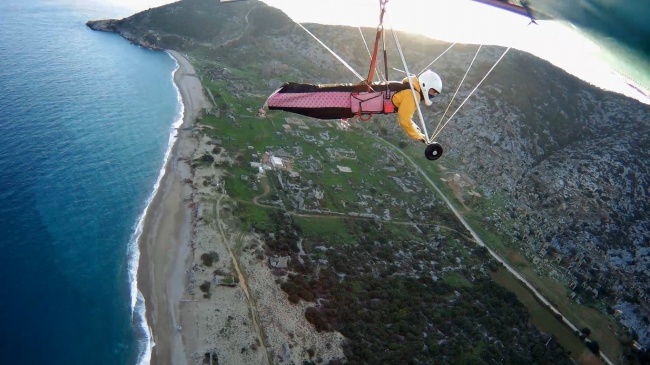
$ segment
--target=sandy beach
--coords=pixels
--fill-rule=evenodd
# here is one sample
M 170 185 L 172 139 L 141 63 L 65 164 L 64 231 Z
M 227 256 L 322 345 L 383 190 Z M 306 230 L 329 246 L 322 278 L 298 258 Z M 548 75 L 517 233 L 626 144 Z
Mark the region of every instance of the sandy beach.
M 183 122 L 178 131 L 178 139 L 173 147 L 158 191 L 151 204 L 149 212 L 145 220 L 142 234 L 139 243 L 141 253 L 138 274 L 139 289 L 145 298 L 148 325 L 153 329 L 154 346 L 152 353 L 152 363 L 161 364 L 176 364 L 185 363 L 184 345 L 178 329 L 181 324 L 179 316 L 178 303 L 184 293 L 186 282 L 186 272 L 191 262 L 190 252 L 188 244 L 191 236 L 190 230 L 192 218 L 189 204 L 192 192 L 191 186 L 183 181 L 192 177 L 190 166 L 186 161 L 191 157 L 197 145 L 196 140 L 191 137 L 191 130 L 194 121 L 201 109 L 210 106 L 203 97 L 201 84 L 194 75 L 194 70 L 187 60 L 179 54 L 170 52 L 180 65 L 174 76 L 174 80 L 180 91 L 184 106 Z
M 306 360 L 326 363 L 333 358 L 343 358 L 341 343 L 344 339 L 340 333 L 319 333 L 305 320 L 304 311 L 310 303 L 290 304 L 280 286 L 278 278 L 272 274 L 260 239 L 254 235 L 238 232 L 230 222 L 232 206 L 221 178 L 225 172 L 213 166 L 192 168 L 191 161 L 209 153 L 217 160 L 229 160 L 228 150 L 215 154 L 213 142 L 201 132 L 203 126 L 196 122 L 205 109 L 211 107 L 189 61 L 180 53 L 169 51 L 180 65 L 173 78 L 181 93 L 185 111 L 183 121 L 158 191 L 151 204 L 139 243 L 141 252 L 138 276 L 138 286 L 145 299 L 148 323 L 153 334 L 152 364 L 217 364 L 235 365 L 301 363 Z

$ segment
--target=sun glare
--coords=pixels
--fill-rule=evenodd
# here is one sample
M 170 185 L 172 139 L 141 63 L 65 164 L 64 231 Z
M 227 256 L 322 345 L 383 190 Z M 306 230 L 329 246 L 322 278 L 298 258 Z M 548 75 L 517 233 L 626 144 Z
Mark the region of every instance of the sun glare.
M 607 60 L 606 53 L 571 26 L 557 21 L 536 21 L 540 25 L 532 24 L 526 17 L 469 0 L 390 0 L 387 4 L 387 11 L 384 23 L 386 27 L 421 35 L 448 42 L 508 46 L 527 52 L 546 60 L 574 75 L 601 88 L 615 91 L 649 104 L 650 99 L 628 85 L 628 81 L 616 73 Z M 379 0 L 261 0 L 269 5 L 280 9 L 296 22 L 369 27 L 377 27 L 379 20 Z M 71 3 L 83 3 L 86 8 L 93 2 L 111 8 L 112 16 L 123 16 L 172 2 L 165 0 L 111 0 L 107 2 L 72 0 L 54 0 Z
M 546 60 L 573 75 L 601 88 L 618 92 L 650 105 L 650 99 L 630 86 L 626 80 L 618 74 L 606 60 L 605 52 L 570 25 L 557 21 L 538 21 L 535 25 L 526 17 L 469 0 L 392 0 L 387 3 L 385 26 L 391 28 L 425 36 L 443 41 L 476 44 L 508 46 L 527 52 Z M 308 22 L 324 24 L 377 27 L 379 19 L 379 0 L 264 0 L 267 4 L 281 9 L 295 21 L 303 23 Z

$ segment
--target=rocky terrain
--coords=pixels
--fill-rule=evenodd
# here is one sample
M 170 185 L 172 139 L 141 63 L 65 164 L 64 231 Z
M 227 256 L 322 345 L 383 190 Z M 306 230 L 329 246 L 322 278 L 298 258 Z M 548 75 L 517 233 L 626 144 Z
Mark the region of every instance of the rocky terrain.
M 541 274 L 551 276 L 574 291 L 574 300 L 617 314 L 621 322 L 636 333 L 639 343 L 647 348 L 650 344 L 648 299 L 650 294 L 650 107 L 622 96 L 596 88 L 533 56 L 513 50 L 504 59 L 486 81 L 440 135 L 439 140 L 445 147 L 445 163 L 465 178 L 474 181 L 477 190 L 490 204 L 479 206 L 486 226 L 508 239 L 504 244 L 523 252 Z M 173 49 L 227 62 L 247 62 L 257 73 L 248 80 L 235 80 L 238 95 L 262 100 L 283 81 L 352 82 L 352 75 L 325 50 L 281 12 L 254 1 L 226 4 L 213 1 L 191 0 L 172 4 L 143 12 L 122 20 L 92 21 L 87 25 L 94 29 L 119 33 L 133 43 L 156 49 Z M 435 127 L 473 55 L 477 46 L 460 45 L 434 65 L 445 81 L 447 92 L 440 96 L 436 107 L 425 111 L 425 117 Z M 359 71 L 365 72 L 367 54 L 355 28 L 308 25 L 311 30 Z M 420 70 L 448 46 L 426 38 L 403 35 L 400 40 L 413 70 Z M 458 106 L 504 50 L 500 47 L 484 47 L 453 105 Z M 379 117 L 383 129 L 395 130 L 397 125 Z M 208 74 L 223 75 L 227 69 L 203 69 Z
M 649 248 L 650 226 L 649 204 L 650 168 L 650 108 L 633 100 L 595 88 L 562 72 L 545 62 L 528 55 L 520 53 L 505 60 L 490 78 L 489 85 L 475 95 L 475 100 L 442 136 L 442 142 L 448 146 L 448 157 L 452 156 L 460 162 L 457 167 L 480 185 L 485 196 L 494 197 L 503 202 L 503 210 L 485 217 L 486 224 L 513 237 L 512 244 L 522 249 L 529 257 L 556 261 L 550 270 L 557 279 L 572 287 L 582 301 L 604 300 L 609 306 L 623 311 L 623 323 L 635 329 L 645 346 L 650 345 L 647 302 L 650 295 L 650 265 Z

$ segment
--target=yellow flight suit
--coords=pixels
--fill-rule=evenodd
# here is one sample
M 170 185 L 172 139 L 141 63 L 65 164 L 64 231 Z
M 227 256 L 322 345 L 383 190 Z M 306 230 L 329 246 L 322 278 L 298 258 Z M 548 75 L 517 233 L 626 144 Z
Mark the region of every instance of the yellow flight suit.
M 398 107 L 397 116 L 399 124 L 406 134 L 411 138 L 419 141 L 426 140 L 426 136 L 421 132 L 417 126 L 412 120 L 413 115 L 417 108 L 416 103 L 413 97 L 410 87 L 408 89 L 402 90 L 394 94 L 391 100 L 397 109 Z M 411 82 L 413 85 L 417 98 L 419 103 L 422 99 L 419 82 L 416 77 L 411 77 Z M 404 78 L 402 82 L 408 84 L 407 78 Z

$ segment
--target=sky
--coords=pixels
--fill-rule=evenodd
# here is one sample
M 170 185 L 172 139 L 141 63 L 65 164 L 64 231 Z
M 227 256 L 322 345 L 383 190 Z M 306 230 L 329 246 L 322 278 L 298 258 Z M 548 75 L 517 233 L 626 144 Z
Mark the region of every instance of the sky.
M 387 4 L 386 27 L 422 35 L 447 42 L 508 46 L 533 54 L 596 86 L 621 93 L 650 105 L 650 99 L 633 88 L 609 65 L 612 55 L 590 40 L 569 23 L 551 20 L 537 20 L 538 25 L 530 24 L 530 19 L 513 13 L 468 0 L 390 0 Z M 343 25 L 376 27 L 379 20 L 379 0 L 262 0 L 269 5 L 281 9 L 295 21 Z M 431 55 L 433 60 L 438 55 Z
M 629 81 L 621 77 L 610 64 L 612 56 L 568 23 L 548 20 L 537 20 L 538 25 L 531 24 L 528 18 L 468 0 L 388 0 L 385 21 L 386 28 L 409 32 L 448 42 L 508 46 L 533 54 L 596 86 L 621 93 L 650 105 L 650 99 L 628 85 Z M 280 9 L 296 22 L 354 26 L 377 27 L 379 20 L 379 0 L 261 0 L 269 5 Z M 135 12 L 172 2 L 165 0 L 109 0 L 127 17 Z M 432 61 L 439 55 L 432 55 Z M 63 0 L 73 2 L 82 0 Z

